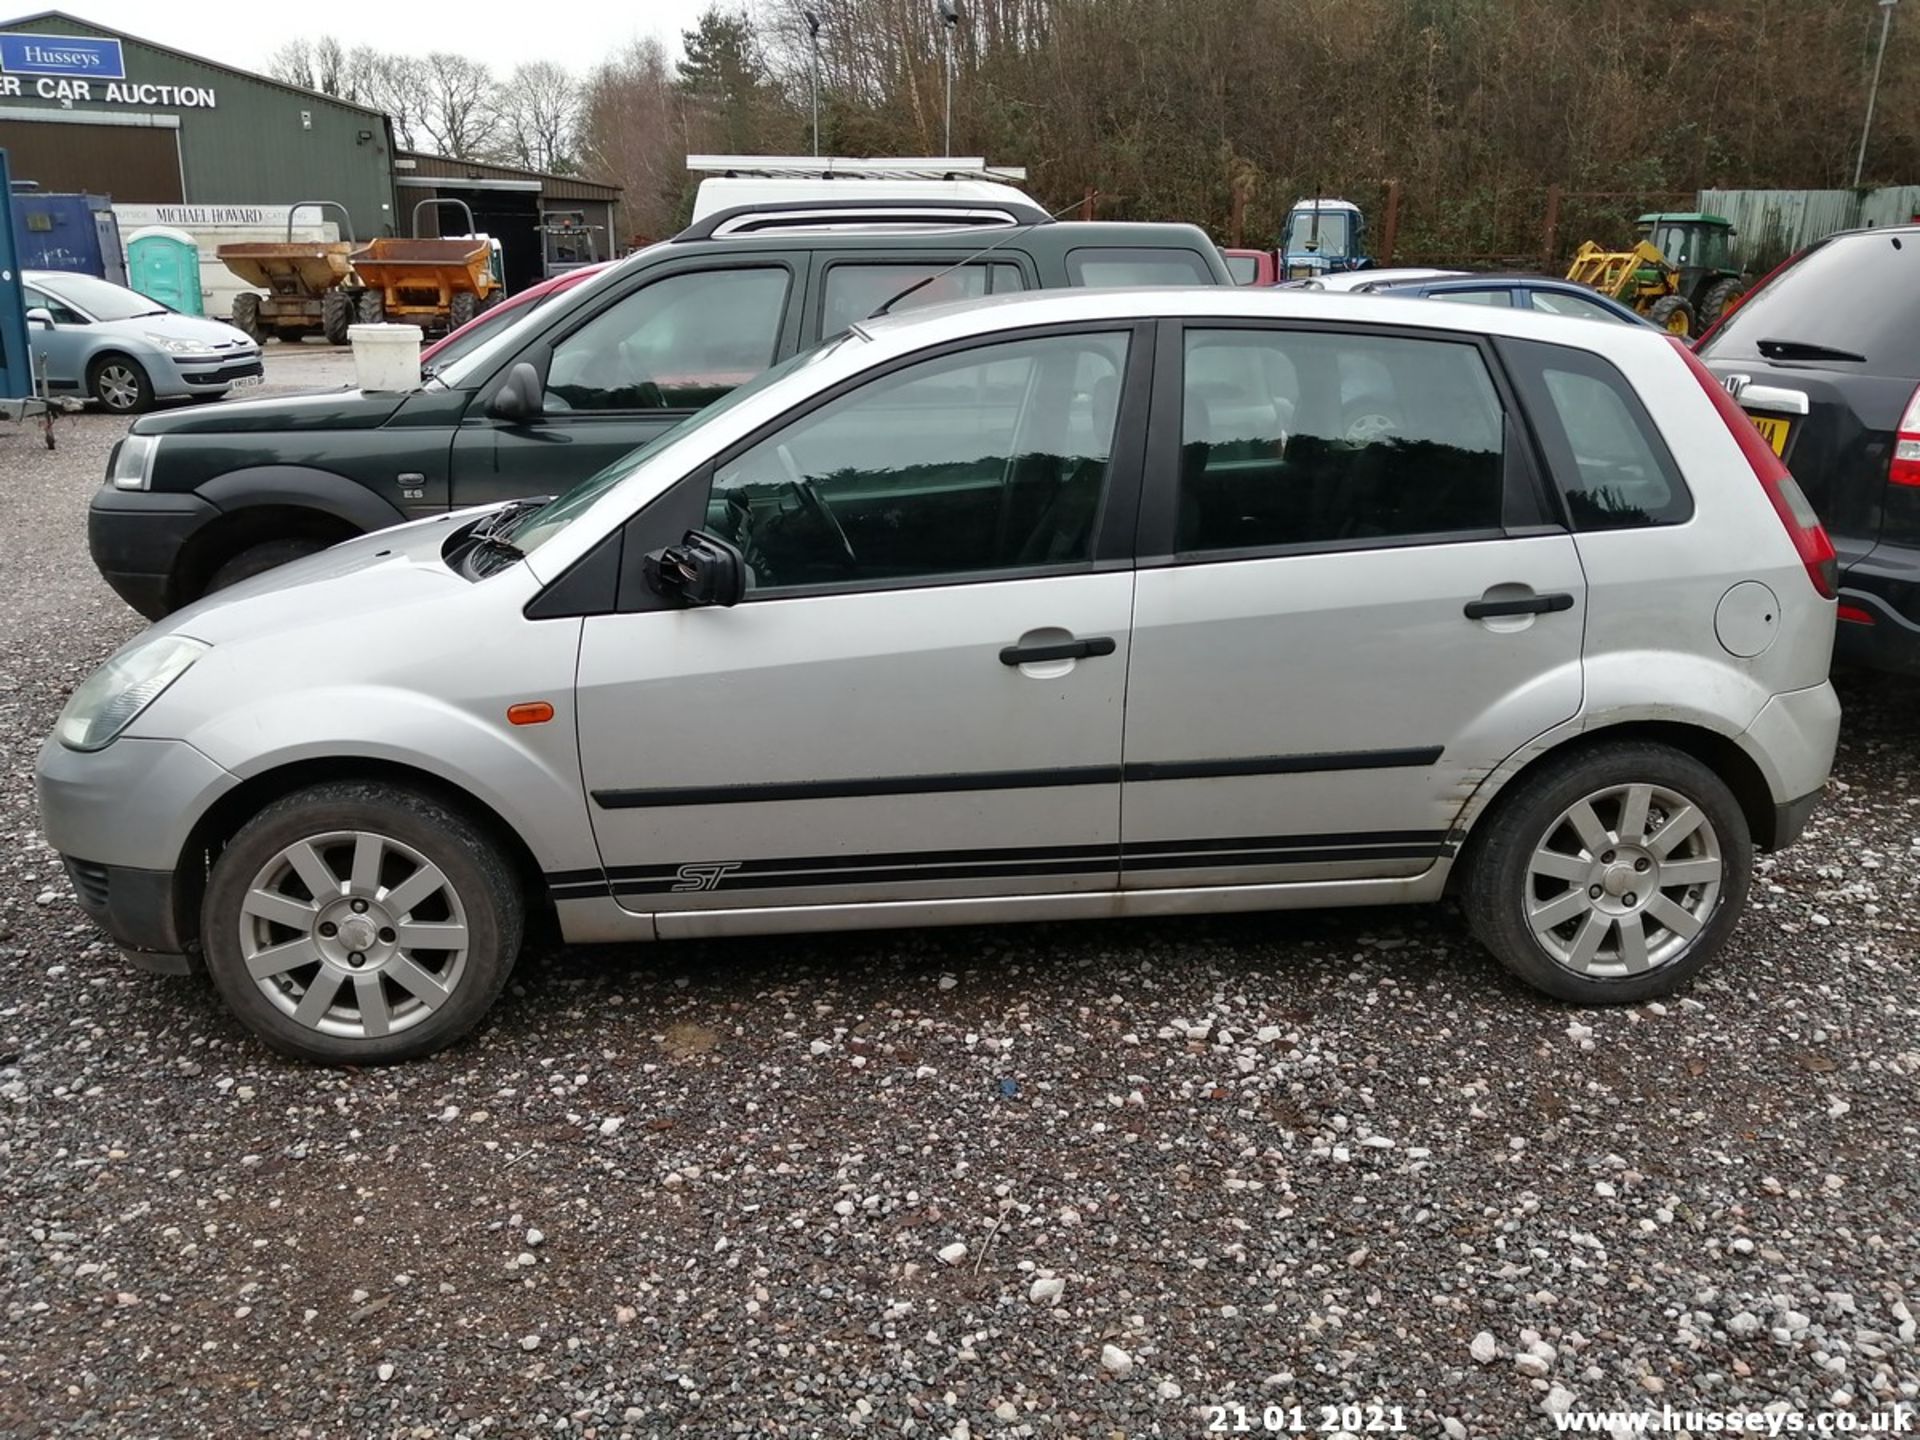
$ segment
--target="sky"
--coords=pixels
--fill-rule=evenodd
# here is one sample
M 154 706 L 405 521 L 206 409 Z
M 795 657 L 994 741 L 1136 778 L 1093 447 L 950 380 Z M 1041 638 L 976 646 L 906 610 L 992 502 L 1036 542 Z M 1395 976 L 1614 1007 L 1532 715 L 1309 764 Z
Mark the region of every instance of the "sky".
M 263 71 L 273 53 L 290 40 L 330 33 L 349 46 L 364 42 L 385 50 L 415 54 L 449 48 L 505 73 L 523 61 L 547 59 L 583 73 L 636 37 L 662 38 L 677 54 L 679 34 L 690 26 L 709 0 L 596 0 L 553 7 L 558 23 L 528 23 L 542 8 L 522 0 L 459 0 L 455 3 L 329 6 L 257 0 L 56 0 L 43 5 L 19 0 L 0 6 L 0 19 L 56 8 L 81 19 L 245 70 Z

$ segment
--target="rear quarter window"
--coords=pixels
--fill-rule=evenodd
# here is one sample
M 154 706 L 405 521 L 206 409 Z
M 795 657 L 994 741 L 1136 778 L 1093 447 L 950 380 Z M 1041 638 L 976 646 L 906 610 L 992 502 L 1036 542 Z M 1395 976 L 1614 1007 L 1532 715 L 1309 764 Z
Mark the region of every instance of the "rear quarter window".
M 1628 381 L 1613 366 L 1590 352 L 1552 345 L 1504 339 L 1498 342 L 1531 416 L 1575 529 L 1589 531 L 1682 523 L 1691 518 L 1694 504 L 1671 454 Z
M 1158 286 L 1211 285 L 1217 283 L 1214 273 L 1199 254 L 1191 250 L 1138 247 L 1085 247 L 1070 251 L 1065 260 L 1070 283 L 1076 287 L 1099 288 Z

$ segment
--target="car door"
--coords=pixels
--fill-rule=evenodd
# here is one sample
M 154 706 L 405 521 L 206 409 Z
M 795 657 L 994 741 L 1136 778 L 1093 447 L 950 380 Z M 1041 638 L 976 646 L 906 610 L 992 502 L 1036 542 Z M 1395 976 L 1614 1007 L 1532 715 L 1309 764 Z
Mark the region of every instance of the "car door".
M 85 357 L 91 346 L 92 334 L 87 318 L 49 292 L 31 285 L 22 287 L 25 309 L 45 309 L 52 318 L 52 328 L 31 324 L 29 334 L 37 364 L 42 365 L 48 386 L 57 390 L 79 389 L 84 381 Z
M 661 935 L 756 927 L 773 910 L 877 902 L 924 903 L 1113 889 L 1118 878 L 1119 778 L 1147 345 L 1126 325 L 1004 338 L 910 359 L 809 405 L 695 474 L 629 525 L 627 552 L 676 542 L 691 518 L 740 548 L 753 570 L 745 600 L 731 608 L 650 608 L 585 619 L 576 693 L 581 755 L 593 827 L 614 896 L 628 910 L 657 913 Z
M 1123 886 L 1149 888 L 1414 876 L 1452 848 L 1451 824 L 1474 786 L 1513 751 L 1579 711 L 1584 584 L 1571 535 L 1553 521 L 1508 390 L 1483 342 L 1450 332 L 1208 322 L 1167 322 L 1161 334 L 1143 512 L 1124 760 Z
M 535 494 L 558 493 L 650 440 L 761 371 L 793 347 L 801 279 L 787 259 L 745 254 L 735 259 L 690 262 L 647 269 L 630 285 L 571 318 L 558 334 L 544 333 L 513 358 L 468 408 L 452 445 L 452 503 L 458 507 Z M 531 362 L 541 381 L 539 414 L 506 419 L 493 413 L 489 402 L 515 362 Z

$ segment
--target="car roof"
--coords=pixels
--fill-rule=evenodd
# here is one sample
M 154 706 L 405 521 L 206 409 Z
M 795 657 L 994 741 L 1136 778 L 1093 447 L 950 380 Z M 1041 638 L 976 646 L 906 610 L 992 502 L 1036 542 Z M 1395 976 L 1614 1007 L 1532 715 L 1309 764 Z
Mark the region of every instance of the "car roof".
M 930 307 L 859 322 L 853 329 L 878 345 L 908 350 L 1003 329 L 1104 320 L 1123 322 L 1156 318 L 1318 320 L 1477 334 L 1507 334 L 1594 350 L 1618 342 L 1617 335 L 1634 333 L 1629 327 L 1598 326 L 1588 319 L 1523 310 L 1435 305 L 1417 297 L 1232 286 L 1192 286 L 1130 289 L 1065 289 L 1028 291 Z M 1652 333 L 1624 343 L 1654 342 Z
M 1199 226 L 1181 223 L 1076 221 L 1026 225 L 897 230 L 764 230 L 737 235 L 666 241 L 676 254 L 693 252 L 736 253 L 751 246 L 788 251 L 806 249 L 986 251 L 988 247 L 1055 253 L 1094 247 L 1190 248 L 1212 253 L 1217 247 Z

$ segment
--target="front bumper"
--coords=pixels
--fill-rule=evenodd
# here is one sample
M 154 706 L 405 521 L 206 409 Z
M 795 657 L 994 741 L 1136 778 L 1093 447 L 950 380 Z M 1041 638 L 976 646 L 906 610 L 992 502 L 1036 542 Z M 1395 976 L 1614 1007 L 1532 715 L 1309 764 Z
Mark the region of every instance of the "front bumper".
M 177 384 L 167 385 L 156 376 L 156 395 L 211 394 L 224 390 L 240 379 L 264 376 L 264 367 L 261 355 L 256 352 L 188 360 L 174 359 L 172 367 Z
M 240 781 L 186 742 L 123 737 L 98 752 L 75 752 L 50 737 L 42 747 L 36 773 L 36 790 L 43 831 L 49 843 L 63 856 L 83 908 L 136 963 L 163 970 L 181 970 L 193 937 L 183 918 L 181 881 L 193 828 L 216 800 Z
M 181 913 L 175 873 L 104 865 L 66 855 L 62 858 L 83 911 L 109 936 L 127 962 L 154 973 L 187 974 L 195 968 L 190 955 L 194 940 Z
M 90 554 L 104 579 L 132 607 L 148 618 L 157 620 L 167 613 L 174 565 L 191 537 L 221 514 L 217 508 L 196 495 L 118 489 L 109 484 L 96 491 L 88 512 L 88 538 Z

